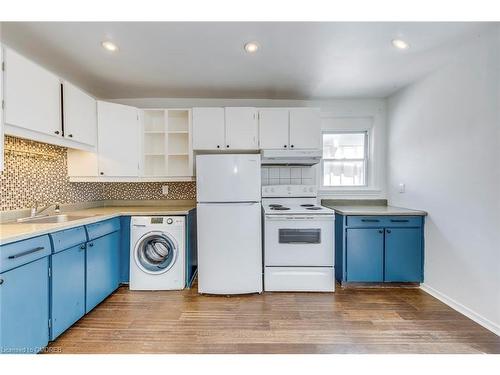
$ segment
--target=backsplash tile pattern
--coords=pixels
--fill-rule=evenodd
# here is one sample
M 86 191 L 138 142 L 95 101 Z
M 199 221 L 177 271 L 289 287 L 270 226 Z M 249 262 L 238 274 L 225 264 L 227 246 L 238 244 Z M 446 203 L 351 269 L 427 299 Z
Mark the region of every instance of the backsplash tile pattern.
M 311 167 L 297 167 L 299 166 L 287 167 L 269 166 L 267 167 L 261 167 L 261 181 L 262 185 L 301 185 L 299 184 L 310 185 L 315 184 L 315 170 Z
M 32 153 L 38 153 L 30 156 L 7 152 L 4 155 L 4 171 L 0 173 L 0 210 L 5 211 L 32 207 L 37 201 L 41 204 L 57 202 L 61 204 L 110 199 L 136 200 L 141 199 L 153 200 L 176 199 L 196 199 L 196 187 L 194 182 L 146 183 L 96 183 L 92 182 L 80 183 L 70 183 L 67 177 L 67 157 L 66 148 L 12 137 L 5 136 L 5 148 Z M 161 194 L 161 186 L 166 184 L 170 187 L 167 197 Z M 42 155 L 51 155 L 46 158 Z

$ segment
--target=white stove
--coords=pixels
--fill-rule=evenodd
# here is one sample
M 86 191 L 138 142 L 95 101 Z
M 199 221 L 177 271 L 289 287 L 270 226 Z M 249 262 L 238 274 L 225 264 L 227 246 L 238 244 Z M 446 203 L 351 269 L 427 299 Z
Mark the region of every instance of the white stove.
M 335 287 L 334 276 L 334 211 L 318 204 L 316 185 L 273 185 L 262 187 L 262 203 L 264 214 L 264 287 L 265 291 L 312 291 L 333 292 Z

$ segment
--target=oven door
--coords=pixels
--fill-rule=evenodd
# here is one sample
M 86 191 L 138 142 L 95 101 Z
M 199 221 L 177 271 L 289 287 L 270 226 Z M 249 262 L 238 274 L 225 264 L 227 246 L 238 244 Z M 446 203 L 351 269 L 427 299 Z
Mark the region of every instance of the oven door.
M 265 266 L 317 266 L 330 267 L 334 265 L 334 216 L 280 215 L 265 215 Z

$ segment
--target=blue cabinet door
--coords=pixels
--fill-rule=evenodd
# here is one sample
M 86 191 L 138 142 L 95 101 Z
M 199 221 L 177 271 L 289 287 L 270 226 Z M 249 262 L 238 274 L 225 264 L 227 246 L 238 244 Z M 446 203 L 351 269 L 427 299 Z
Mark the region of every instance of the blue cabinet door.
M 48 256 L 37 260 L 6 272 L 0 275 L 0 353 L 37 353 L 47 345 L 49 338 L 49 329 L 48 325 L 49 315 L 49 284 L 48 269 L 49 265 Z
M 346 230 L 346 279 L 350 282 L 382 282 L 384 279 L 384 230 L 379 228 L 350 228 Z
M 117 231 L 91 241 L 87 242 L 86 275 L 86 312 L 88 312 L 118 288 L 120 276 L 120 259 L 119 255 L 120 249 L 120 232 Z
M 385 281 L 392 282 L 423 282 L 423 274 L 422 270 L 423 262 L 422 239 L 422 228 L 387 228 L 385 238 L 386 243 L 385 252 Z
M 51 312 L 52 322 L 51 339 L 53 340 L 67 329 L 85 314 L 85 245 L 81 244 L 52 255 L 52 275 Z

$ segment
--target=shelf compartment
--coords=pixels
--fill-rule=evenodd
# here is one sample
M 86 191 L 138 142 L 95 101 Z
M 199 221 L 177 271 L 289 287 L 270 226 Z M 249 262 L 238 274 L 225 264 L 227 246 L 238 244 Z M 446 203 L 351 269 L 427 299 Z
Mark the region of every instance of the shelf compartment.
M 144 133 L 144 154 L 165 154 L 165 137 L 164 133 Z
M 168 154 L 171 155 L 188 154 L 189 150 L 189 138 L 188 133 L 169 133 L 168 136 Z
M 144 176 L 166 176 L 167 166 L 167 160 L 165 155 L 145 155 L 144 166 Z
M 144 110 L 144 132 L 161 132 L 165 131 L 165 110 Z
M 168 109 L 168 132 L 178 131 L 182 131 L 189 132 L 189 110 L 185 109 Z
M 188 176 L 193 174 L 190 170 L 189 155 L 168 155 L 168 176 Z

